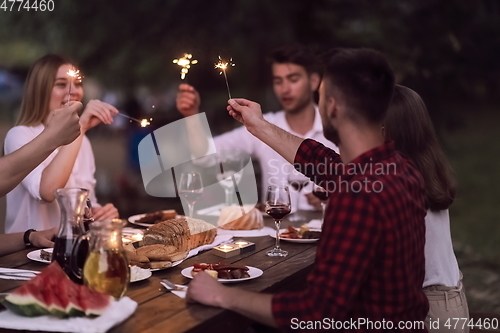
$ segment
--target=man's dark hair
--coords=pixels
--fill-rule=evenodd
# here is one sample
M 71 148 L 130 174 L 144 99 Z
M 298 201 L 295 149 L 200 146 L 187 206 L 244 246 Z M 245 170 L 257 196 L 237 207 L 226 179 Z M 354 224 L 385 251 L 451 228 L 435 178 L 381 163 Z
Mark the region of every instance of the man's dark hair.
M 360 117 L 371 123 L 381 122 L 384 118 L 391 100 L 394 88 L 395 81 L 393 71 L 389 63 L 383 54 L 373 49 L 334 49 L 322 56 L 324 67 L 323 78 L 332 84 L 328 92 L 335 98 L 345 104 L 349 118 L 354 121 L 358 121 Z
M 270 64 L 279 63 L 277 64 L 292 63 L 304 67 L 308 74 L 316 73 L 320 73 L 319 63 L 319 59 L 313 51 L 307 47 L 303 45 L 297 44 L 282 46 L 273 50 L 269 55 L 267 60 Z

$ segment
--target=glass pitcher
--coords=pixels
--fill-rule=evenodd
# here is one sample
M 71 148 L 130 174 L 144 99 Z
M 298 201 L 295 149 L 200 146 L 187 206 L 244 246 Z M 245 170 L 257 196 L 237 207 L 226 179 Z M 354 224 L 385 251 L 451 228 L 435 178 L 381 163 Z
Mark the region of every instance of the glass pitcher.
M 83 225 L 83 217 L 85 204 L 89 193 L 88 189 L 76 188 L 64 188 L 56 190 L 56 198 L 60 208 L 61 213 L 59 230 L 55 239 L 52 261 L 57 261 L 61 267 L 72 280 L 78 283 L 82 283 L 81 279 L 74 275 L 71 266 L 71 258 L 73 247 L 78 236 L 84 234 Z M 87 254 L 86 248 L 83 246 L 78 254 L 79 258 L 76 263 L 82 267 Z
M 113 219 L 90 223 L 90 231 L 86 234 L 79 237 L 73 251 L 78 252 L 83 241 L 87 239 L 89 242 L 89 252 L 82 271 L 73 266 L 77 271 L 73 272 L 79 276 L 83 275 L 84 284 L 93 290 L 113 296 L 117 300 L 123 296 L 130 280 L 130 273 L 128 263 L 122 243 L 122 230 L 124 223 L 121 219 Z

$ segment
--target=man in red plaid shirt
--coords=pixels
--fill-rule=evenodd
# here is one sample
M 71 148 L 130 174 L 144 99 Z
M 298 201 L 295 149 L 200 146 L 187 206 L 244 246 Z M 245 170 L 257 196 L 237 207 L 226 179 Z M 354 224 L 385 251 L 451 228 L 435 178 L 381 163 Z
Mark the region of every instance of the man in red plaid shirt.
M 326 138 L 334 142 L 340 148 L 340 156 L 314 140 L 298 138 L 265 121 L 258 104 L 244 99 L 230 99 L 228 109 L 230 114 L 247 127 L 248 131 L 273 148 L 303 173 L 328 191 L 330 196 L 313 270 L 308 277 L 308 288 L 299 292 L 284 292 L 273 295 L 259 294 L 222 286 L 206 274 L 197 274 L 190 285 L 187 298 L 205 304 L 233 310 L 261 322 L 287 331 L 331 329 L 362 332 L 387 331 L 426 332 L 423 322 L 428 310 L 428 302 L 422 290 L 424 275 L 425 214 L 423 181 L 417 170 L 394 150 L 392 142 L 383 142 L 382 123 L 391 98 L 394 85 L 394 75 L 386 59 L 378 52 L 366 49 L 338 49 L 325 56 L 325 75 L 321 85 L 319 106 Z

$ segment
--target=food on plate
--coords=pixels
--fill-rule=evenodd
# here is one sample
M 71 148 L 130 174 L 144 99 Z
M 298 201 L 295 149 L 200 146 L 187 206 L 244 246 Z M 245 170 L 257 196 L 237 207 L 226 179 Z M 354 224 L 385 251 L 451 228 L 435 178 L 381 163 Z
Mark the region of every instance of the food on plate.
M 229 230 L 249 230 L 262 229 L 264 226 L 263 217 L 260 211 L 256 208 L 250 205 L 246 205 L 242 206 L 233 205 L 223 208 L 221 211 L 218 222 L 218 227 L 222 229 Z
M 216 279 L 218 278 L 218 272 L 214 270 L 208 270 L 208 269 L 204 271 L 212 277 Z
M 41 249 L 40 252 L 40 259 L 48 261 L 52 261 L 52 252 L 49 252 L 43 249 Z
M 175 247 L 158 244 L 154 245 L 147 245 L 136 249 L 132 246 L 124 246 L 126 255 L 131 266 L 137 266 L 141 268 L 158 269 L 162 269 L 172 267 L 172 262 L 184 259 L 187 255 L 187 252 L 179 252 Z
M 163 211 L 159 211 L 145 214 L 146 215 L 135 222 L 150 224 L 155 224 L 166 220 L 175 218 L 177 216 L 177 212 L 174 210 L 161 210 Z
M 192 277 L 201 271 L 205 271 L 211 275 L 214 274 L 209 271 L 217 271 L 217 278 L 222 279 L 238 279 L 251 277 L 248 273 L 248 267 L 240 265 L 233 264 L 215 263 L 217 264 L 197 263 L 199 264 L 194 264 L 191 273 Z
M 8 295 L 2 303 L 13 312 L 19 315 L 31 317 L 43 315 L 53 315 L 62 318 L 82 316 L 89 316 L 93 317 L 101 315 L 111 304 L 113 300 L 112 296 L 104 294 L 94 291 L 83 285 L 76 284 L 66 275 L 57 262 L 53 262 L 35 277 L 25 283 Z
M 290 226 L 283 232 L 280 234 L 280 238 L 295 239 L 319 239 L 321 233 L 320 231 L 316 231 L 310 230 L 305 224 L 298 229 L 296 229 Z
M 144 245 L 148 245 L 161 244 L 175 247 L 177 252 L 187 252 L 202 245 L 210 244 L 214 241 L 217 231 L 217 229 L 212 225 L 202 220 L 188 217 L 182 217 L 161 222 L 149 227 L 144 233 L 143 241 Z

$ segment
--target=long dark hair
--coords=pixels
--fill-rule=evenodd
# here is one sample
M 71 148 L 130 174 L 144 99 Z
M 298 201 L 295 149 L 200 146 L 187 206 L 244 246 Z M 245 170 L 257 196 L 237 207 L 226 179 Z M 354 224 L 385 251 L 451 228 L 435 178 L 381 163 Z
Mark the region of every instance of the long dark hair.
M 426 207 L 432 211 L 445 210 L 453 203 L 456 190 L 456 185 L 452 169 L 439 143 L 436 133 L 424 102 L 416 92 L 404 86 L 396 85 L 393 97 L 387 113 L 384 125 L 386 138 L 393 140 L 396 149 L 410 158 L 417 167 L 422 175 L 425 183 Z

